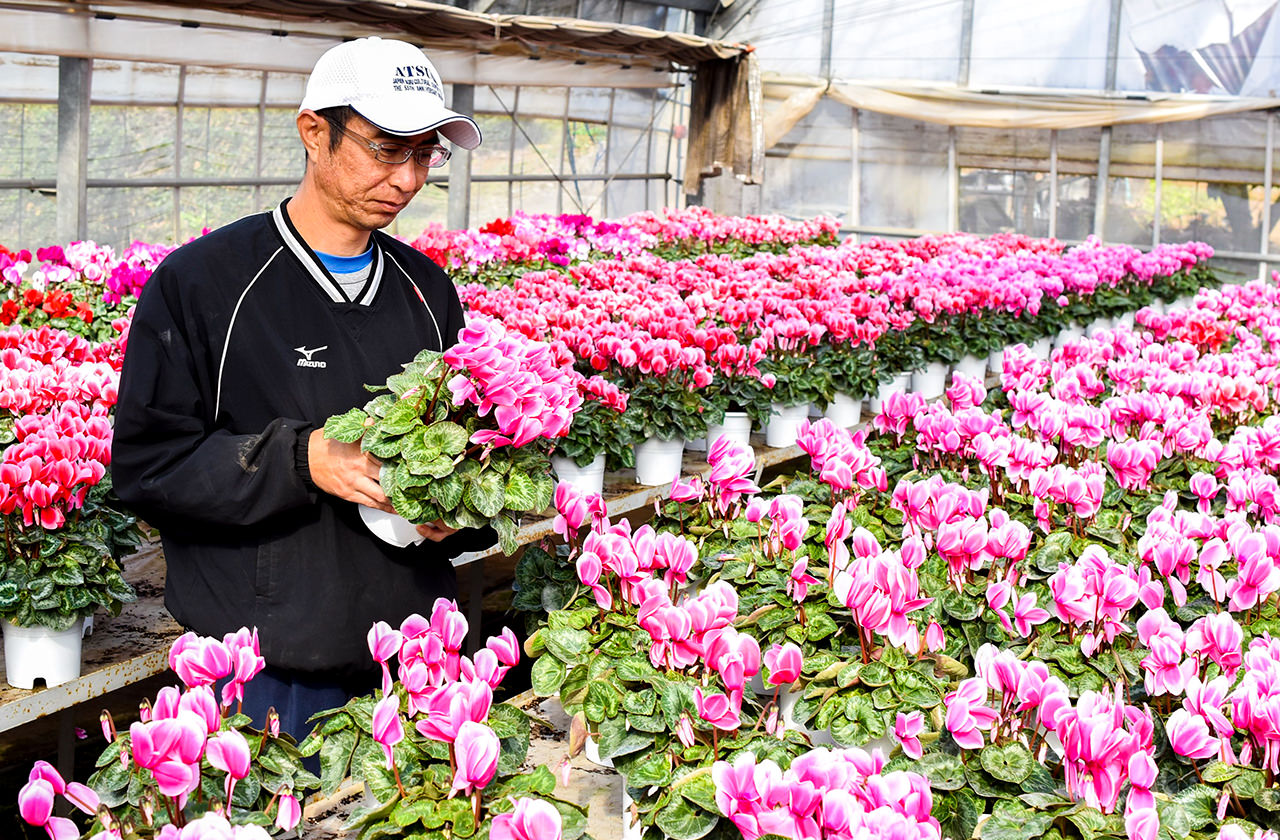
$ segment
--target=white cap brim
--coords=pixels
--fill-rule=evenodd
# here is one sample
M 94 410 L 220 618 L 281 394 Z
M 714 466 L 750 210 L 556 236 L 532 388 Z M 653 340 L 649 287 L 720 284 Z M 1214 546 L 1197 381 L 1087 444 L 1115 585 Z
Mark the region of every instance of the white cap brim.
M 480 129 L 473 119 L 444 108 L 439 109 L 440 113 L 425 124 L 419 125 L 406 124 L 404 119 L 381 121 L 356 104 L 352 104 L 352 108 L 369 122 L 386 133 L 399 136 L 411 136 L 434 130 L 453 144 L 467 150 L 472 150 L 479 146 L 482 140 Z

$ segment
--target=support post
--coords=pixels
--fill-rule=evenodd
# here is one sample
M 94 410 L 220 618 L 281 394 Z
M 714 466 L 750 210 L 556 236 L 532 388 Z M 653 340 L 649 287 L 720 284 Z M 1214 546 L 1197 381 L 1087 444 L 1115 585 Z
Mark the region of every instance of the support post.
M 454 146 L 450 160 L 448 204 L 447 209 L 447 225 L 449 229 L 459 230 L 469 228 L 469 217 L 471 177 L 471 151 Z M 451 109 L 466 116 L 474 113 L 474 85 L 453 85 Z
M 174 147 L 174 177 L 180 180 L 184 174 L 184 132 L 185 110 L 185 88 L 187 72 L 187 65 L 181 65 L 179 69 Z M 173 210 L 173 242 L 182 242 L 181 201 L 181 187 L 175 187 L 172 194 Z
M 851 167 L 848 217 L 850 226 L 855 228 L 861 224 L 860 213 L 860 196 L 861 192 L 860 173 L 860 110 L 855 108 L 852 112 L 852 124 L 850 142 L 850 159 Z M 855 242 L 861 241 L 860 235 L 854 232 Z
M 1049 202 L 1047 235 L 1052 239 L 1057 236 L 1058 185 L 1058 133 L 1057 129 L 1050 129 L 1049 162 L 1050 166 L 1049 175 Z
M 962 0 L 962 26 L 960 36 L 959 63 L 957 70 L 957 85 L 963 88 L 969 86 L 972 50 L 972 43 L 975 0 Z
M 1275 112 L 1267 112 L 1266 137 L 1266 145 L 1264 157 L 1264 174 L 1263 195 L 1260 224 L 1260 253 L 1264 255 L 1269 254 L 1269 243 L 1272 220 L 1271 210 L 1272 204 L 1273 175 L 1275 120 Z M 1268 262 L 1262 259 L 1259 263 L 1259 279 L 1267 279 Z
M 825 0 L 823 7 L 823 25 L 819 75 L 824 79 L 829 80 L 833 77 L 831 68 L 833 43 L 834 13 L 835 0 Z
M 959 231 L 959 190 L 960 182 L 958 168 L 957 139 L 957 130 L 955 126 L 950 126 L 948 130 L 947 162 L 948 170 L 948 230 Z
M 92 59 L 65 57 L 59 57 L 58 126 L 58 143 L 56 177 L 56 226 L 58 241 L 63 244 L 88 238 L 87 217 L 87 175 Z
M 1112 132 L 1112 126 L 1103 126 L 1101 131 L 1095 191 L 1095 211 L 1093 233 L 1101 240 L 1105 241 L 1105 230 L 1107 218 L 1109 169 L 1110 163 Z
M 1163 164 L 1164 148 L 1162 124 L 1156 124 L 1155 151 L 1155 168 L 1154 205 L 1152 247 L 1159 245 L 1161 240 L 1162 206 L 1163 186 Z

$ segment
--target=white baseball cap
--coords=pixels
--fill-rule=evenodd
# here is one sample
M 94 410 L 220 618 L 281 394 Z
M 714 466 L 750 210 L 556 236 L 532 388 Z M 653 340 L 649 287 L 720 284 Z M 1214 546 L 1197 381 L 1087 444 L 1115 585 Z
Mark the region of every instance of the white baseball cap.
M 454 144 L 468 150 L 481 144 L 481 133 L 473 119 L 446 108 L 439 74 L 420 48 L 406 42 L 374 36 L 342 43 L 326 51 L 318 60 L 308 80 L 305 94 L 299 110 L 318 110 L 340 106 L 350 106 L 365 119 L 389 135 L 409 136 L 435 130 Z

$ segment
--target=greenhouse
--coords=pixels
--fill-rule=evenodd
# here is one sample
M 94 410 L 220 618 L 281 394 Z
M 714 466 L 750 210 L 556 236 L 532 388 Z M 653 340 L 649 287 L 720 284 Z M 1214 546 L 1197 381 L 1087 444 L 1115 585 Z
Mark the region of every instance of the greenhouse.
M 1007 0 L 204 0 L 14 0 L 0 6 L 0 690 L 0 837 L 24 840 L 660 840 L 1280 840 L 1280 436 L 1280 217 L 1275 157 L 1280 21 L 1267 0 L 1070 0 L 1045 9 Z

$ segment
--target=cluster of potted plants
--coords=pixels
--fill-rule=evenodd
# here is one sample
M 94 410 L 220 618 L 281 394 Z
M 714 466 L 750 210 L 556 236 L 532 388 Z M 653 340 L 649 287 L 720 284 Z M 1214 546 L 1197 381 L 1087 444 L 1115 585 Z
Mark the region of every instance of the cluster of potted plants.
M 564 345 L 582 373 L 600 374 L 628 394 L 628 420 L 597 439 L 598 452 L 631 444 L 671 449 L 670 465 L 639 483 L 662 484 L 678 471 L 679 442 L 700 439 L 729 412 L 744 413 L 766 429 L 769 446 L 794 444 L 796 423 L 817 406 L 845 426 L 858 421 L 864 400 L 907 385 L 930 398 L 940 395 L 950 368 L 982 376 L 992 355 L 997 369 L 1004 346 L 1025 341 L 1047 354 L 1049 336 L 1067 331 L 1072 320 L 1134 310 L 1159 295 L 1171 299 L 1214 282 L 1204 263 L 1211 252 L 1197 243 L 1163 246 L 1147 255 L 1126 246 L 1102 246 L 1092 240 L 1070 250 L 1051 240 L 953 235 L 908 243 L 793 247 L 785 253 L 759 253 L 742 258 L 716 253 L 675 261 L 650 252 L 572 265 L 562 271 L 529 271 L 507 285 L 468 284 L 461 291 L 466 304 L 533 338 Z
M 842 836 L 882 805 L 952 839 L 1214 837 L 1222 826 L 1257 837 L 1280 825 L 1275 716 L 1280 584 L 1280 448 L 1276 424 L 1280 289 L 1254 282 L 1198 296 L 1195 308 L 1139 312 L 1140 333 L 1123 326 L 1072 340 L 1044 360 L 1026 347 L 1006 351 L 999 389 L 957 374 L 940 402 L 907 393 L 888 399 L 869 436 L 818 420 L 799 435 L 810 467 L 758 488 L 749 451 L 723 440 L 710 447 L 708 476 L 675 483 L 659 515 L 642 528 L 608 520 L 598 500 L 557 492 L 563 544 L 529 550 L 517 572 L 517 605 L 555 605 L 550 614 L 529 613 L 534 688 L 582 719 L 599 753 L 623 774 L 632 804 L 624 818 L 650 837 Z M 860 783 L 896 770 L 923 776 L 893 782 L 894 796 L 868 795 Z M 869 830 L 899 836 L 887 812 Z M 865 749 L 837 755 L 831 746 Z

